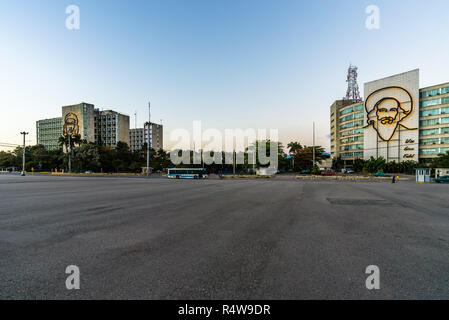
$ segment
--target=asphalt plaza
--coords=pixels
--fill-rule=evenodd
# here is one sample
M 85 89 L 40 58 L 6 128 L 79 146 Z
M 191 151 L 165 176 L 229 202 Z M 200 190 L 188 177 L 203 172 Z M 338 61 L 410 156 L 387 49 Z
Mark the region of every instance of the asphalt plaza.
M 393 184 L 386 182 L 332 182 L 289 179 L 238 179 L 180 180 L 115 177 L 20 176 L 0 175 L 0 299 L 386 299 L 449 299 L 449 214 L 447 197 L 449 185 L 432 184 L 422 185 L 409 181 Z M 377 265 L 380 271 L 380 290 L 368 290 L 365 285 L 366 267 Z M 80 290 L 67 290 L 65 270 L 71 264 L 80 268 Z

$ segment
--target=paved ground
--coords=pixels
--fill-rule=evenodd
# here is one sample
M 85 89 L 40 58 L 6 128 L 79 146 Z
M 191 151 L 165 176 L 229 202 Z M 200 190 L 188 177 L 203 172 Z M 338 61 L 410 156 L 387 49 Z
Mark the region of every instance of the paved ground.
M 30 176 L 26 177 L 0 175 L 0 298 L 115 299 L 128 298 L 161 299 L 310 299 L 449 298 L 449 185 L 419 185 L 412 183 L 318 182 L 289 179 L 259 180 L 217 180 L 193 181 L 158 179 Z M 81 269 L 81 290 L 69 292 L 65 287 L 65 267 L 74 264 Z M 376 264 L 381 270 L 381 290 L 369 292 L 365 287 L 365 267 Z

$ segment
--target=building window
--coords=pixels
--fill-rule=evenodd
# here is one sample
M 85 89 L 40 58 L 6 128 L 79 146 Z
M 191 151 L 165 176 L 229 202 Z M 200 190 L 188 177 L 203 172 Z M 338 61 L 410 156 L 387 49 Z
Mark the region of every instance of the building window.
M 439 134 L 439 129 L 435 128 L 437 129 L 432 129 L 420 130 L 419 134 L 421 135 L 419 136 L 434 135 Z

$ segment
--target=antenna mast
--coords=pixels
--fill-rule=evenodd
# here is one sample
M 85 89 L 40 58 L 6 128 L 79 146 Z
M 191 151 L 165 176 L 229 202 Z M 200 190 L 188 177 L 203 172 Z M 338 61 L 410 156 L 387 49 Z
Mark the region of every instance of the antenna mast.
M 359 92 L 359 88 L 357 82 L 358 72 L 358 68 L 355 66 L 350 65 L 348 69 L 348 73 L 346 83 L 347 81 L 348 85 L 346 96 L 342 99 L 345 100 L 352 100 L 354 103 L 363 101 L 362 100 Z

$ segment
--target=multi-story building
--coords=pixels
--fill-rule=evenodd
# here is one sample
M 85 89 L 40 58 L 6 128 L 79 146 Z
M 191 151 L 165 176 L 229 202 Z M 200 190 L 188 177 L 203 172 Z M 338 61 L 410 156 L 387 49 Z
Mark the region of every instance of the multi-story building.
M 141 150 L 144 145 L 144 143 L 148 141 L 148 136 L 149 138 L 150 147 L 156 150 L 163 149 L 163 128 L 162 124 L 151 123 L 149 127 L 146 123 L 145 128 L 139 128 L 131 129 L 129 132 L 130 150 L 133 152 Z M 148 135 L 148 130 L 150 131 Z
M 94 108 L 94 105 L 83 102 L 79 104 L 66 106 L 62 106 L 62 117 L 52 119 L 40 120 L 36 122 L 37 143 L 45 146 L 48 150 L 58 148 L 58 138 L 65 134 L 80 135 L 82 140 L 105 145 L 115 147 L 119 141 L 126 142 L 129 146 L 129 116 L 110 110 L 101 111 Z
M 74 105 L 64 106 L 62 108 L 62 118 L 63 130 L 61 134 L 68 134 L 66 133 L 79 134 L 82 140 L 86 140 L 89 142 L 94 142 L 94 120 L 94 105 L 82 102 L 82 103 Z
M 345 100 L 336 100 L 330 108 L 331 146 L 331 157 L 340 157 L 349 164 L 357 158 L 368 159 L 372 156 L 376 158 L 382 156 L 388 161 L 394 161 L 399 162 L 409 160 L 427 162 L 441 154 L 449 151 L 449 83 L 419 89 L 419 69 L 366 83 L 364 87 L 365 101 L 356 103 Z
M 358 158 L 363 157 L 363 127 L 364 107 L 363 102 L 359 102 L 355 103 L 350 100 L 336 100 L 331 107 L 331 156 L 336 157 L 340 156 L 343 160 L 349 164 L 355 159 Z
M 439 85 L 420 89 L 419 133 L 419 158 L 426 161 L 435 157 L 439 154 L 445 153 L 449 151 L 449 83 Z
M 130 130 L 129 127 L 130 119 L 128 115 L 121 114 L 117 112 L 110 110 L 100 111 L 99 109 L 95 109 L 94 112 L 94 133 L 95 143 L 112 147 L 115 147 L 119 141 L 129 144 L 129 134 Z
M 59 148 L 59 139 L 62 133 L 63 129 L 62 122 L 62 117 L 57 117 L 59 118 L 55 118 L 40 120 L 36 122 L 37 144 L 43 145 L 47 150 L 54 150 Z

